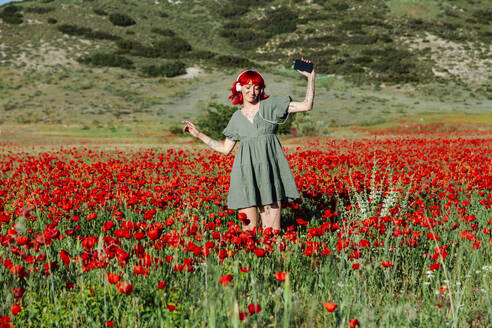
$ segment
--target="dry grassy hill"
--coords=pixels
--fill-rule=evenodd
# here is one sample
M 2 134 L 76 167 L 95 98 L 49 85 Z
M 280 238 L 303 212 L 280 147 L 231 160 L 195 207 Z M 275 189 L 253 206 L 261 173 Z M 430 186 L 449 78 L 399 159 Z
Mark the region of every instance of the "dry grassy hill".
M 327 134 L 336 127 L 353 126 L 383 126 L 399 120 L 425 120 L 431 114 L 442 114 L 438 120 L 445 121 L 462 117 L 464 122 L 481 122 L 485 128 L 492 124 L 491 54 L 492 14 L 487 1 L 463 0 L 445 2 L 404 0 L 378 1 L 351 0 L 346 2 L 314 0 L 266 1 L 255 0 L 149 1 L 75 1 L 44 0 L 21 2 L 0 7 L 0 122 L 10 126 L 19 124 L 69 128 L 78 133 L 96 134 L 101 130 L 118 135 L 134 132 L 136 126 L 151 129 L 168 130 L 184 118 L 194 118 L 212 102 L 227 103 L 228 91 L 237 73 L 248 67 L 260 69 L 266 75 L 268 91 L 275 96 L 289 94 L 296 98 L 303 98 L 304 82 L 291 68 L 292 59 L 302 55 L 315 61 L 318 74 L 316 108 L 311 114 L 296 118 L 296 124 L 301 131 Z

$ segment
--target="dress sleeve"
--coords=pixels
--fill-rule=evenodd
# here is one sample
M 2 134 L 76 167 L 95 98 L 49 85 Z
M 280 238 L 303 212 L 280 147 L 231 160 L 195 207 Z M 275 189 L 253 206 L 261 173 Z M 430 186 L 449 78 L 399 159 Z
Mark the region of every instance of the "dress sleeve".
M 285 119 L 287 115 L 287 112 L 288 106 L 291 101 L 292 100 L 290 96 L 285 97 L 277 98 L 272 98 L 271 102 L 272 114 L 273 118 L 276 120 Z
M 237 130 L 236 126 L 234 122 L 235 120 L 235 116 L 233 115 L 228 123 L 228 124 L 222 133 L 228 139 L 235 141 L 239 141 L 240 139 L 239 134 Z

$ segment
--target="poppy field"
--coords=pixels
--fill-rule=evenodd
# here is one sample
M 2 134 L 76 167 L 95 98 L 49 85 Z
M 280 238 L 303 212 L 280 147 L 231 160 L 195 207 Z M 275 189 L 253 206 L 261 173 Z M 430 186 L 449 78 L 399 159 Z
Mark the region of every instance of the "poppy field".
M 337 139 L 325 138 L 304 139 L 303 144 L 284 148 L 302 198 L 283 204 L 281 232 L 258 228 L 254 233 L 241 231 L 241 220 L 248 220 L 225 206 L 233 156 L 224 156 L 204 148 L 150 148 L 131 151 L 101 150 L 95 147 L 61 147 L 36 152 L 0 144 L 0 327 L 392 327 L 486 327 L 492 324 L 492 137 L 485 131 L 475 131 L 458 136 L 450 132 Z

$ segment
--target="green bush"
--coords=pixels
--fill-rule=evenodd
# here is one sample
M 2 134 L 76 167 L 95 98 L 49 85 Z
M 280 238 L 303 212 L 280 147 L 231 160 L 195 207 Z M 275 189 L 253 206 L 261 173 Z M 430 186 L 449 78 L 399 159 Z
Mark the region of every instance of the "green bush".
M 110 40 L 115 41 L 121 39 L 119 36 L 116 36 L 106 32 L 100 31 L 94 31 L 90 28 L 67 24 L 62 25 L 58 26 L 58 30 L 63 33 L 75 36 L 82 36 L 89 39 L 106 40 Z
M 142 67 L 141 71 L 147 76 L 152 77 L 160 77 L 158 76 L 172 77 L 184 74 L 186 73 L 186 65 L 178 60 L 174 62 L 168 63 L 160 65 L 151 65 Z
M 164 40 L 158 41 L 152 46 L 154 53 L 160 56 L 177 58 L 181 57 L 186 53 L 192 50 L 191 45 L 185 40 L 179 37 L 171 37 Z
M 195 49 L 190 52 L 187 57 L 189 58 L 198 59 L 210 59 L 217 55 L 216 53 L 206 50 L 197 50 Z
M 82 57 L 77 59 L 78 62 L 92 65 L 97 66 L 120 67 L 128 69 L 133 69 L 134 67 L 133 61 L 125 57 L 112 53 L 96 53 L 89 56 Z
M 114 25 L 124 27 L 134 25 L 136 24 L 135 20 L 128 16 L 124 14 L 116 13 L 112 13 L 109 17 L 110 22 Z
M 53 7 L 27 7 L 23 10 L 26 12 L 40 14 L 44 14 L 55 10 L 55 8 Z
M 221 140 L 225 138 L 225 137 L 222 133 L 223 130 L 227 125 L 233 114 L 238 108 L 238 107 L 214 103 L 211 103 L 207 109 L 206 113 L 199 118 L 197 123 L 197 127 L 205 134 L 212 138 L 217 140 Z
M 286 7 L 280 7 L 276 9 L 268 9 L 266 12 L 266 17 L 260 21 L 259 30 L 262 30 L 271 35 L 275 35 L 292 32 L 297 29 L 298 14 Z
M 347 43 L 349 44 L 353 44 L 364 45 L 376 43 L 378 39 L 377 36 L 352 36 L 347 39 Z
M 238 67 L 249 67 L 253 66 L 253 62 L 245 58 L 237 56 L 229 55 L 219 55 L 214 57 L 214 59 L 215 63 L 221 66 Z
M 105 16 L 109 14 L 104 10 L 100 8 L 94 8 L 93 11 L 96 14 L 101 16 Z
M 48 23 L 51 24 L 56 24 L 58 22 L 57 19 L 53 18 L 49 17 L 51 18 L 48 18 Z
M 151 32 L 157 34 L 164 36 L 171 36 L 169 37 L 175 36 L 175 32 L 169 29 L 153 28 L 152 27 Z
M 18 25 L 23 23 L 23 15 L 19 12 L 21 12 L 23 8 L 19 6 L 11 5 L 7 7 L 0 13 L 0 19 L 1 17 L 3 21 L 8 24 Z

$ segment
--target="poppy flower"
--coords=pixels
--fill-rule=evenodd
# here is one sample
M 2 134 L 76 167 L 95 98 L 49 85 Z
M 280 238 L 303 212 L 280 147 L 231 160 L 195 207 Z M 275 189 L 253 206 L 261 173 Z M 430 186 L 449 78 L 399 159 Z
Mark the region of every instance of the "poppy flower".
M 384 267 L 392 267 L 393 265 L 393 263 L 388 260 L 383 260 L 385 261 L 382 261 L 381 265 Z
M 436 263 L 438 262 L 431 264 L 430 266 L 430 270 L 434 271 L 439 269 L 440 267 L 440 263 Z
M 176 309 L 175 305 L 169 304 L 165 307 L 167 307 L 167 309 L 171 312 L 175 311 Z
M 229 285 L 233 278 L 233 276 L 229 274 L 225 274 L 227 275 L 223 275 L 219 280 L 219 283 L 223 285 L 224 286 L 225 286 Z
M 255 255 L 260 258 L 265 256 L 266 252 L 266 250 L 261 248 L 255 248 L 254 251 Z
M 358 270 L 360 265 L 359 263 L 353 263 L 352 268 L 354 270 Z
M 238 218 L 242 223 L 244 225 L 249 225 L 251 220 L 247 219 L 247 215 L 244 213 L 238 213 Z
M 22 309 L 20 305 L 16 304 L 12 305 L 10 309 L 11 313 L 15 316 L 20 312 L 21 312 Z
M 109 327 L 114 327 L 115 325 L 112 321 L 108 320 L 106 322 L 106 326 Z
M 157 286 L 158 289 L 164 289 L 166 285 L 165 282 L 166 281 L 160 281 Z
M 253 314 L 258 313 L 261 311 L 261 307 L 260 304 L 255 304 L 257 305 L 251 304 L 250 305 L 249 303 L 248 308 L 249 313 Z
M 278 272 L 274 274 L 275 277 L 278 281 L 282 282 L 286 280 L 288 274 L 284 272 Z
M 117 285 L 118 290 L 123 294 L 129 295 L 132 293 L 133 289 L 133 287 L 131 283 L 125 282 L 119 282 Z
M 247 267 L 241 267 L 240 270 L 241 272 L 246 273 L 251 271 L 251 266 Z
M 307 226 L 307 225 L 309 222 L 302 219 L 303 218 L 300 218 L 296 219 L 296 221 L 299 225 L 303 227 Z
M 109 283 L 112 284 L 117 284 L 119 281 L 121 277 L 119 275 L 111 273 L 107 273 L 107 278 Z
M 332 302 L 324 302 L 323 305 L 326 311 L 331 312 L 335 311 L 336 307 L 337 309 L 337 304 Z
M 356 318 L 349 320 L 348 325 L 351 328 L 361 327 L 360 326 L 360 324 L 358 319 Z
M 239 311 L 239 317 L 240 321 L 244 321 L 247 317 L 248 316 L 248 312 Z
M 13 294 L 16 299 L 17 299 L 21 298 L 24 294 L 24 289 L 20 288 L 14 288 L 13 290 Z

